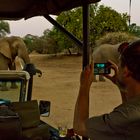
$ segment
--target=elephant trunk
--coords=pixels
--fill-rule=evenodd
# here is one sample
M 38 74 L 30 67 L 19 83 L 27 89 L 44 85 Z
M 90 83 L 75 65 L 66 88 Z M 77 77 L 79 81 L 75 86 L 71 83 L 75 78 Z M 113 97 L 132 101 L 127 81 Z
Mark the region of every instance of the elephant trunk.
M 21 42 L 20 46 L 18 48 L 18 57 L 19 57 L 23 60 L 24 64 L 29 64 L 30 62 L 31 64 L 30 59 L 26 46 L 24 42 Z
M 28 54 L 24 54 L 24 56 L 18 56 L 22 58 L 25 64 L 26 64 L 30 63 L 30 59 Z

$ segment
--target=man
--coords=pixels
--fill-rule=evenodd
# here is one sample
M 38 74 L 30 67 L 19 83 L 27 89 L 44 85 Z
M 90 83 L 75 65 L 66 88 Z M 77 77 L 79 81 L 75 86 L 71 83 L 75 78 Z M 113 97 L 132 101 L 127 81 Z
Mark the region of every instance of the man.
M 82 136 L 95 140 L 139 140 L 140 138 L 140 40 L 139 40 L 130 44 L 120 45 L 119 51 L 121 55 L 120 56 L 120 62 L 118 68 L 114 63 L 110 62 L 110 68 L 112 68 L 115 72 L 114 76 L 108 75 L 103 75 L 107 78 L 110 79 L 113 83 L 117 85 L 120 90 L 121 95 L 122 99 L 122 103 L 111 112 L 109 114 L 105 114 L 100 116 L 95 116 L 90 118 L 88 117 L 89 111 L 89 97 L 90 87 L 92 83 L 94 78 L 93 69 L 93 64 L 90 65 L 85 68 L 81 74 L 79 94 L 77 100 L 75 107 L 74 120 L 73 125 L 75 133 Z M 123 45 L 123 50 L 122 48 Z

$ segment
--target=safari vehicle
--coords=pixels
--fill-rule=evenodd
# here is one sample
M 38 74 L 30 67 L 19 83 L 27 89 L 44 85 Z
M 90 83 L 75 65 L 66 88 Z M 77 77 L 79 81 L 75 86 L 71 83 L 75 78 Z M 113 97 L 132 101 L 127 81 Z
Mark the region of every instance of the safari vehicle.
M 52 23 L 53 25 L 57 27 L 76 43 L 78 45 L 82 47 L 83 47 L 83 69 L 89 62 L 89 56 L 88 33 L 88 5 L 91 3 L 95 3 L 101 1 L 99 0 L 17 0 L 0 0 L 0 20 L 18 20 L 23 18 L 26 19 L 31 18 L 35 16 L 42 16 Z M 2 140 L 8 140 L 13 138 L 9 136 L 15 133 L 15 135 L 19 134 L 17 137 L 15 136 L 14 140 L 18 139 L 20 132 L 22 133 L 22 139 L 44 139 L 42 140 L 51 139 L 56 139 L 59 137 L 51 137 L 51 136 L 56 134 L 57 130 L 48 124 L 41 121 L 40 122 L 39 113 L 39 106 L 37 102 L 32 100 L 32 91 L 33 75 L 37 73 L 35 72 L 31 73 L 33 72 L 26 70 L 25 71 L 15 72 L 8 71 L 2 72 L 0 72 L 0 81 L 4 82 L 8 82 L 6 86 L 9 86 L 11 82 L 16 81 L 18 86 L 20 87 L 20 88 L 17 94 L 14 90 L 14 94 L 10 89 L 7 93 L 0 91 L 0 97 L 5 104 L 12 102 L 12 106 L 15 112 L 21 113 L 23 120 L 21 120 L 21 124 L 13 118 L 17 118 L 16 113 L 15 116 L 10 118 L 10 121 L 9 117 L 1 119 L 4 120 L 0 122 L 0 138 L 2 134 L 3 135 Z M 58 15 L 62 12 L 79 6 L 82 6 L 83 10 L 83 41 L 78 40 L 77 38 L 70 33 L 53 19 L 50 15 Z M 30 107 L 30 111 L 25 109 L 29 109 Z M 12 125 L 15 123 L 17 125 Z M 21 129 L 21 131 L 19 131 L 17 130 Z M 15 131 L 13 131 L 14 129 L 15 126 Z
M 44 139 L 48 139 L 51 137 L 50 133 L 57 133 L 57 130 L 44 122 L 40 120 L 40 115 L 47 116 L 49 116 L 50 110 L 50 101 L 46 101 L 42 100 L 41 101 L 33 100 L 30 99 L 31 95 L 30 96 L 32 85 L 32 81 L 31 77 L 33 78 L 30 72 L 25 70 L 21 71 L 17 71 L 11 70 L 9 71 L 5 70 L 1 70 L 0 73 L 0 125 L 0 139 L 2 140 L 15 139 L 24 139 L 22 140 L 38 138 L 40 137 Z M 3 84 L 4 82 L 8 89 L 8 90 L 3 91 L 2 89 Z M 17 87 L 15 88 L 11 88 L 11 83 L 15 83 Z M 34 66 L 31 63 L 30 66 Z

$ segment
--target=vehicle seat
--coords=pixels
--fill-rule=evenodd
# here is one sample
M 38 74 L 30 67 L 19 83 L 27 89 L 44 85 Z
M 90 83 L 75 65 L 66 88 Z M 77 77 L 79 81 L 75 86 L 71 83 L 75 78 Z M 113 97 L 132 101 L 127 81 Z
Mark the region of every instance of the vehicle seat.
M 50 138 L 50 133 L 48 127 L 49 126 L 45 124 L 45 123 L 40 120 L 40 113 L 37 100 L 31 100 L 33 101 L 19 102 L 12 102 L 12 110 L 18 113 L 20 117 L 21 121 L 22 129 L 22 139 L 25 140 L 35 140 L 33 139 L 42 140 L 46 140 Z

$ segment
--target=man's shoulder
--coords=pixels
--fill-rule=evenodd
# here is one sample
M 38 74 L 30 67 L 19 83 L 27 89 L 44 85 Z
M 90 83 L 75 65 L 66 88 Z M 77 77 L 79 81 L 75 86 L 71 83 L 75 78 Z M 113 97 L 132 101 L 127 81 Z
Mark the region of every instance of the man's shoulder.
M 129 100 L 129 101 L 122 104 L 117 107 L 113 110 L 114 114 L 115 112 L 119 112 L 117 113 L 122 115 L 119 116 L 123 116 L 121 117 L 125 119 L 123 120 L 126 120 L 128 123 L 136 121 L 140 121 L 140 96 L 139 98 L 135 98 L 131 100 Z
M 114 109 L 117 110 L 115 109 L 119 110 L 118 109 L 126 108 L 124 109 L 133 108 L 140 108 L 140 96 L 136 96 L 138 97 L 135 97 L 129 100 L 128 101 L 121 104 Z

